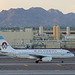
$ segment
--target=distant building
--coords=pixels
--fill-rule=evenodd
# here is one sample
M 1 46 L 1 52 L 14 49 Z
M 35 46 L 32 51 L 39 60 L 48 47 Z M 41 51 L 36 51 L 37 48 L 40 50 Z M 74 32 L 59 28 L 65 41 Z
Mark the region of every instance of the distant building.
M 53 35 L 55 41 L 56 38 L 56 26 L 53 26 Z
M 43 26 L 40 26 L 39 29 L 39 35 L 43 35 Z
M 60 27 L 58 26 L 53 26 L 53 34 L 54 40 L 56 40 L 60 39 Z
M 8 41 L 10 45 L 16 45 L 14 46 L 18 45 L 22 45 L 28 43 L 30 43 L 31 40 L 33 40 L 33 29 L 31 28 L 26 28 L 25 31 L 18 32 L 14 31 L 16 32 L 0 32 L 0 36 L 2 36 Z
M 69 36 L 70 36 L 70 27 L 67 27 L 66 35 Z
M 56 39 L 60 39 L 60 27 L 58 26 L 56 26 Z

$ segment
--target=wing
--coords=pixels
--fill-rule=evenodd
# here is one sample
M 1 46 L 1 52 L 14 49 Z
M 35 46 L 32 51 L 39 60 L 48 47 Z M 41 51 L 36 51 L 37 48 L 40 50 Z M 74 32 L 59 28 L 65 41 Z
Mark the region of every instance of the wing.
M 50 56 L 51 55 L 39 54 L 30 54 L 28 55 L 33 56 L 37 58 L 42 58 Z

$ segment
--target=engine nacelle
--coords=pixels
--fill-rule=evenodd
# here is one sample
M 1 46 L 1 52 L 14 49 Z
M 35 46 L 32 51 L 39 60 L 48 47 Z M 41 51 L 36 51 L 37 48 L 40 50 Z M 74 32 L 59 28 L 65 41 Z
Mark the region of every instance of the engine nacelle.
M 29 59 L 36 59 L 36 57 L 32 56 L 28 56 Z
M 51 62 L 52 58 L 53 57 L 48 56 L 50 57 L 46 57 L 42 58 L 42 61 L 47 62 Z

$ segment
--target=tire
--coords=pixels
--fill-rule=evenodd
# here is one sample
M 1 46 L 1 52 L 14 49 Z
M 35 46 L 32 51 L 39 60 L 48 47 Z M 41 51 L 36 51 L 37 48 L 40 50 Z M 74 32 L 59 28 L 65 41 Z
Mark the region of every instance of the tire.
M 35 63 L 39 63 L 39 61 L 35 61 Z
M 64 61 L 60 61 L 63 63 L 64 63 Z

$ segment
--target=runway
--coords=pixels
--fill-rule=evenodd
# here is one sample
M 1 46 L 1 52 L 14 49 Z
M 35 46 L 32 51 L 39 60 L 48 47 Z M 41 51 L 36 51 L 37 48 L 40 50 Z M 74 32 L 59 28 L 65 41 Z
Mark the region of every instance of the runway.
M 75 73 L 75 56 L 74 58 L 64 59 L 55 59 L 51 62 L 43 62 L 35 63 L 35 60 L 25 59 L 15 58 L 11 58 L 7 56 L 3 56 L 1 57 L 0 58 L 0 75 L 72 75 L 73 74 L 74 75 Z M 61 63 L 62 60 L 64 60 L 64 63 Z
M 6 56 L 3 57 L 3 55 L 1 59 L 0 57 L 0 70 L 75 70 L 75 56 L 74 58 L 64 59 L 60 60 L 62 59 L 55 59 L 51 62 L 43 62 L 35 63 L 35 60 L 28 59 L 14 58 L 10 58 Z M 64 60 L 64 63 L 61 63 L 62 60 Z M 5 58 L 4 59 L 4 57 L 5 57 Z
M 75 71 L 73 69 L 72 71 L 68 70 L 64 71 L 66 70 L 58 71 L 60 70 L 54 70 L 56 71 L 52 70 L 44 70 L 46 71 L 40 70 L 29 70 L 31 71 L 25 70 L 16 70 L 18 71 L 13 70 L 7 71 L 9 70 L 3 70 L 5 71 L 0 71 L 0 75 L 75 75 Z

